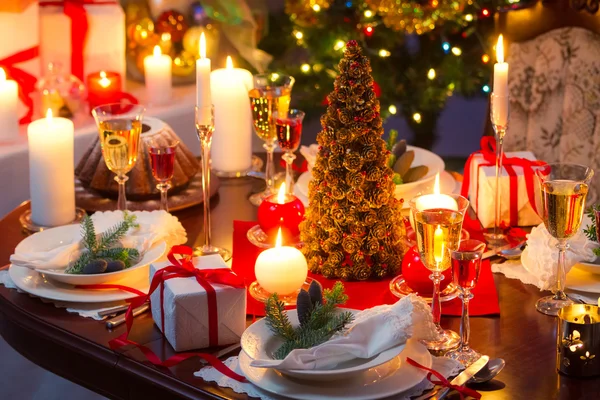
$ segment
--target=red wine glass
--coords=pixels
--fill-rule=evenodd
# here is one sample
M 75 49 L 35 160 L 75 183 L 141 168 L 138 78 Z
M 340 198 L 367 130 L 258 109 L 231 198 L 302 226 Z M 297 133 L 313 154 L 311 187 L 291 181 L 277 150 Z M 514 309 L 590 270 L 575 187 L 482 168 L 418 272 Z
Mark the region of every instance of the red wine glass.
M 445 355 L 459 362 L 466 366 L 470 365 L 481 357 L 479 353 L 469 347 L 470 328 L 469 317 L 469 302 L 473 297 L 471 291 L 476 285 L 479 277 L 482 257 L 486 246 L 485 243 L 477 240 L 470 239 L 470 240 L 461 241 L 459 248 L 451 252 L 452 270 L 453 280 L 455 284 L 461 292 L 460 297 L 463 305 L 461 319 L 460 333 L 461 341 L 459 347 Z
M 274 111 L 273 116 L 275 123 L 278 142 L 281 149 L 285 151 L 282 157 L 286 162 L 286 181 L 287 194 L 293 194 L 293 177 L 292 166 L 293 162 L 296 157 L 294 153 L 298 148 L 300 144 L 302 131 L 302 125 L 305 112 L 295 109 L 291 109 L 286 112 Z
M 158 182 L 156 186 L 159 190 L 161 194 L 160 209 L 168 212 L 167 193 L 169 188 L 171 188 L 171 180 L 173 176 L 176 150 L 179 143 L 176 139 L 160 137 L 161 138 L 149 138 L 146 143 L 150 159 L 153 177 Z

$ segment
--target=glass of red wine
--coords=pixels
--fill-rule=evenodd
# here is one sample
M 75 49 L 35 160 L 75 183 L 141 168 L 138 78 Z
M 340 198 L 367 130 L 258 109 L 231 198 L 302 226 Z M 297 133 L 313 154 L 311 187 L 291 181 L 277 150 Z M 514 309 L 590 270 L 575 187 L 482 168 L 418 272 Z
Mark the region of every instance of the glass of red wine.
M 286 152 L 282 157 L 286 162 L 286 181 L 287 194 L 293 194 L 293 186 L 294 182 L 293 177 L 292 166 L 293 162 L 296 157 L 294 153 L 298 148 L 300 144 L 302 131 L 302 125 L 305 114 L 304 112 L 296 109 L 290 109 L 284 112 L 276 111 L 272 114 L 275 122 L 277 137 L 280 148 Z
M 171 138 L 159 137 L 161 138 L 150 138 L 145 140 L 150 159 L 153 177 L 158 182 L 156 186 L 161 194 L 160 209 L 168 212 L 167 192 L 171 186 L 171 182 L 174 172 L 174 164 L 176 151 L 179 141 Z
M 458 348 L 446 354 L 446 356 L 460 362 L 463 366 L 468 366 L 479 359 L 482 355 L 470 348 L 469 343 L 470 332 L 469 313 L 469 302 L 473 297 L 471 291 L 476 285 L 479 277 L 482 257 L 486 246 L 485 243 L 477 240 L 469 239 L 460 242 L 459 248 L 451 252 L 452 271 L 453 281 L 461 292 L 460 296 L 463 306 L 462 311 L 460 331 L 461 341 Z

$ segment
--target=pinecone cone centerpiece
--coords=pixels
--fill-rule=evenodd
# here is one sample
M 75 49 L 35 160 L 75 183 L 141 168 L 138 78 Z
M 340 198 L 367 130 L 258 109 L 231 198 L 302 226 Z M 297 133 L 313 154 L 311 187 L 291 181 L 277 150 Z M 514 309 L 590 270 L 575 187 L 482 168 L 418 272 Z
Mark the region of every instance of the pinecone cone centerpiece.
M 320 273 L 328 278 L 340 278 L 344 280 L 366 280 L 372 278 L 380 278 L 397 273 L 401 265 L 403 250 L 402 240 L 406 234 L 400 204 L 394 197 L 393 171 L 388 166 L 389 152 L 382 137 L 383 132 L 379 101 L 375 97 L 369 61 L 356 41 L 352 40 L 346 44 L 345 54 L 339 64 L 340 73 L 334 84 L 334 91 L 328 96 L 329 104 L 326 114 L 321 117 L 322 130 L 317 137 L 319 151 L 312 173 L 313 177 L 309 187 L 310 204 L 301 227 L 301 238 L 305 245 L 303 249 L 311 272 Z

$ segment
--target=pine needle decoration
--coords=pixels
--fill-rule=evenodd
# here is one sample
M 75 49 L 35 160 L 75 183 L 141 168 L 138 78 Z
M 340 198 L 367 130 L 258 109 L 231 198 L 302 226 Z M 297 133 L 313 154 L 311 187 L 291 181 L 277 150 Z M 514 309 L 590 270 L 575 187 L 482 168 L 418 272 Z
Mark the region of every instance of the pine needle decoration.
M 597 236 L 595 211 L 600 211 L 600 205 L 596 204 L 591 206 L 586 210 L 586 214 L 592 222 L 592 224 L 588 225 L 584 228 L 584 232 L 588 240 L 598 243 L 599 241 Z M 594 248 L 593 253 L 598 257 L 600 257 L 600 248 Z

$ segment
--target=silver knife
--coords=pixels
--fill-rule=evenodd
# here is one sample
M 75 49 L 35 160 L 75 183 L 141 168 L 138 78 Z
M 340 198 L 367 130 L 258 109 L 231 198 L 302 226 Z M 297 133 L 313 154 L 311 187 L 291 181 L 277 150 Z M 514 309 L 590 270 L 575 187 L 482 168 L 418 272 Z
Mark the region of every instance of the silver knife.
M 468 367 L 450 382 L 453 385 L 458 386 L 462 386 L 478 372 L 487 364 L 489 360 L 489 356 L 483 356 Z M 431 398 L 431 400 L 440 400 L 448 394 L 451 389 L 449 388 L 445 388 L 438 393 L 438 394 Z
M 120 325 L 125 322 L 126 314 L 127 313 L 124 313 L 116 317 L 110 319 L 106 321 L 106 326 L 108 329 L 112 329 Z M 136 308 L 132 311 L 134 317 L 139 315 L 145 312 L 149 309 L 150 305 L 148 302 L 141 306 Z

